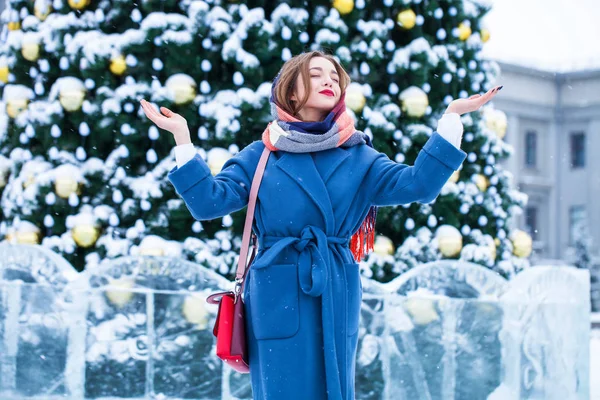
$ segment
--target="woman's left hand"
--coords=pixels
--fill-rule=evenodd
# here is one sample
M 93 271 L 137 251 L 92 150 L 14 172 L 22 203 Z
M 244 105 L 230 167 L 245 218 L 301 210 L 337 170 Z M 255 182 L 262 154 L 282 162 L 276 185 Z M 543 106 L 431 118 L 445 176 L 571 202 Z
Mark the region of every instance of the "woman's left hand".
M 460 115 L 474 111 L 478 110 L 481 107 L 488 102 L 501 90 L 503 86 L 499 86 L 489 90 L 486 94 L 482 95 L 477 94 L 465 99 L 458 99 L 451 102 L 448 107 L 445 113 L 457 113 Z

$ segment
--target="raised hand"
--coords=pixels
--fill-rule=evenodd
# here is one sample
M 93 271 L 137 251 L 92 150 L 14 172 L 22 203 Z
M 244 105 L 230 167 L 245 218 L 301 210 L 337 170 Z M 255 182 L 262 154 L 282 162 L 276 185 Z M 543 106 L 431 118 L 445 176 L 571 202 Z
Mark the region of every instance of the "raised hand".
M 160 128 L 168 131 L 172 133 L 178 143 L 185 141 L 190 137 L 189 127 L 185 118 L 179 114 L 173 112 L 165 107 L 160 107 L 161 113 L 158 113 L 152 105 L 144 99 L 140 100 L 141 106 L 146 116 Z
M 488 102 L 501 90 L 503 86 L 499 86 L 492 89 L 483 95 L 476 94 L 466 99 L 458 99 L 451 102 L 448 107 L 445 113 L 457 113 L 460 115 L 477 110 Z

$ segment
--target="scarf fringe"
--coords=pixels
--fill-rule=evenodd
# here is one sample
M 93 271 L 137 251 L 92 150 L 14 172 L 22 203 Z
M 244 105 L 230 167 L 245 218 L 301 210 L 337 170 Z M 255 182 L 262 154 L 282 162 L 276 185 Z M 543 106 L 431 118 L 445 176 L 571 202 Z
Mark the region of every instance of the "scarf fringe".
M 355 260 L 358 264 L 362 259 L 372 251 L 374 246 L 375 232 L 375 227 L 377 212 L 377 207 L 373 206 L 370 209 L 366 217 L 358 231 L 351 237 L 350 248 Z

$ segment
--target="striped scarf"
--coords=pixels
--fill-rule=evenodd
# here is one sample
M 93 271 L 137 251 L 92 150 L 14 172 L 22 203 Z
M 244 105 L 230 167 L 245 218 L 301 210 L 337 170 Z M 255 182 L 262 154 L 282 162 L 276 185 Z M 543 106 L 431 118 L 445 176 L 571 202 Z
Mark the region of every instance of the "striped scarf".
M 354 122 L 351 116 L 346 112 L 345 99 L 345 93 L 342 94 L 340 100 L 324 120 L 317 122 L 304 122 L 290 115 L 277 105 L 275 94 L 276 78 L 273 84 L 270 101 L 273 121 L 269 123 L 262 136 L 262 140 L 267 148 L 272 151 L 285 151 L 295 153 L 314 152 L 339 147 L 345 148 L 360 144 L 366 144 L 373 148 L 372 143 L 368 135 L 355 129 Z M 356 262 L 360 262 L 373 248 L 375 235 L 375 225 L 378 207 L 372 206 L 358 231 L 351 237 L 350 248 Z

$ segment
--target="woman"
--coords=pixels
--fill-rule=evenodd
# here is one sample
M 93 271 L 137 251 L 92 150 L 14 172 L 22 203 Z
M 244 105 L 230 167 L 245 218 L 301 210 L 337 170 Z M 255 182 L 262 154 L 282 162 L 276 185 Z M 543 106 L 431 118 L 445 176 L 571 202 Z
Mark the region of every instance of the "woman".
M 246 308 L 250 371 L 254 399 L 354 400 L 355 363 L 362 292 L 358 263 L 364 250 L 362 239 L 367 236 L 372 246 L 374 207 L 433 201 L 450 175 L 462 164 L 466 154 L 459 148 L 462 134 L 460 115 L 478 109 L 492 98 L 501 88 L 494 88 L 487 93 L 453 101 L 439 122 L 438 129 L 427 142 L 411 167 L 397 163 L 373 149 L 367 135 L 354 129 L 353 119 L 345 112 L 344 94 L 350 80 L 343 68 L 332 56 L 315 51 L 296 56 L 286 62 L 273 83 L 271 105 L 274 121 L 267 126 L 260 141 L 253 142 L 224 164 L 221 172 L 214 177 L 191 143 L 189 130 L 183 117 L 163 107 L 160 114 L 142 99 L 142 107 L 147 116 L 161 128 L 173 133 L 176 143 L 176 166 L 167 176 L 196 220 L 210 220 L 244 208 L 247 204 L 252 180 L 260 156 L 266 145 L 271 151 L 256 203 L 254 230 L 259 238 L 259 251 L 247 275 L 244 296 Z

